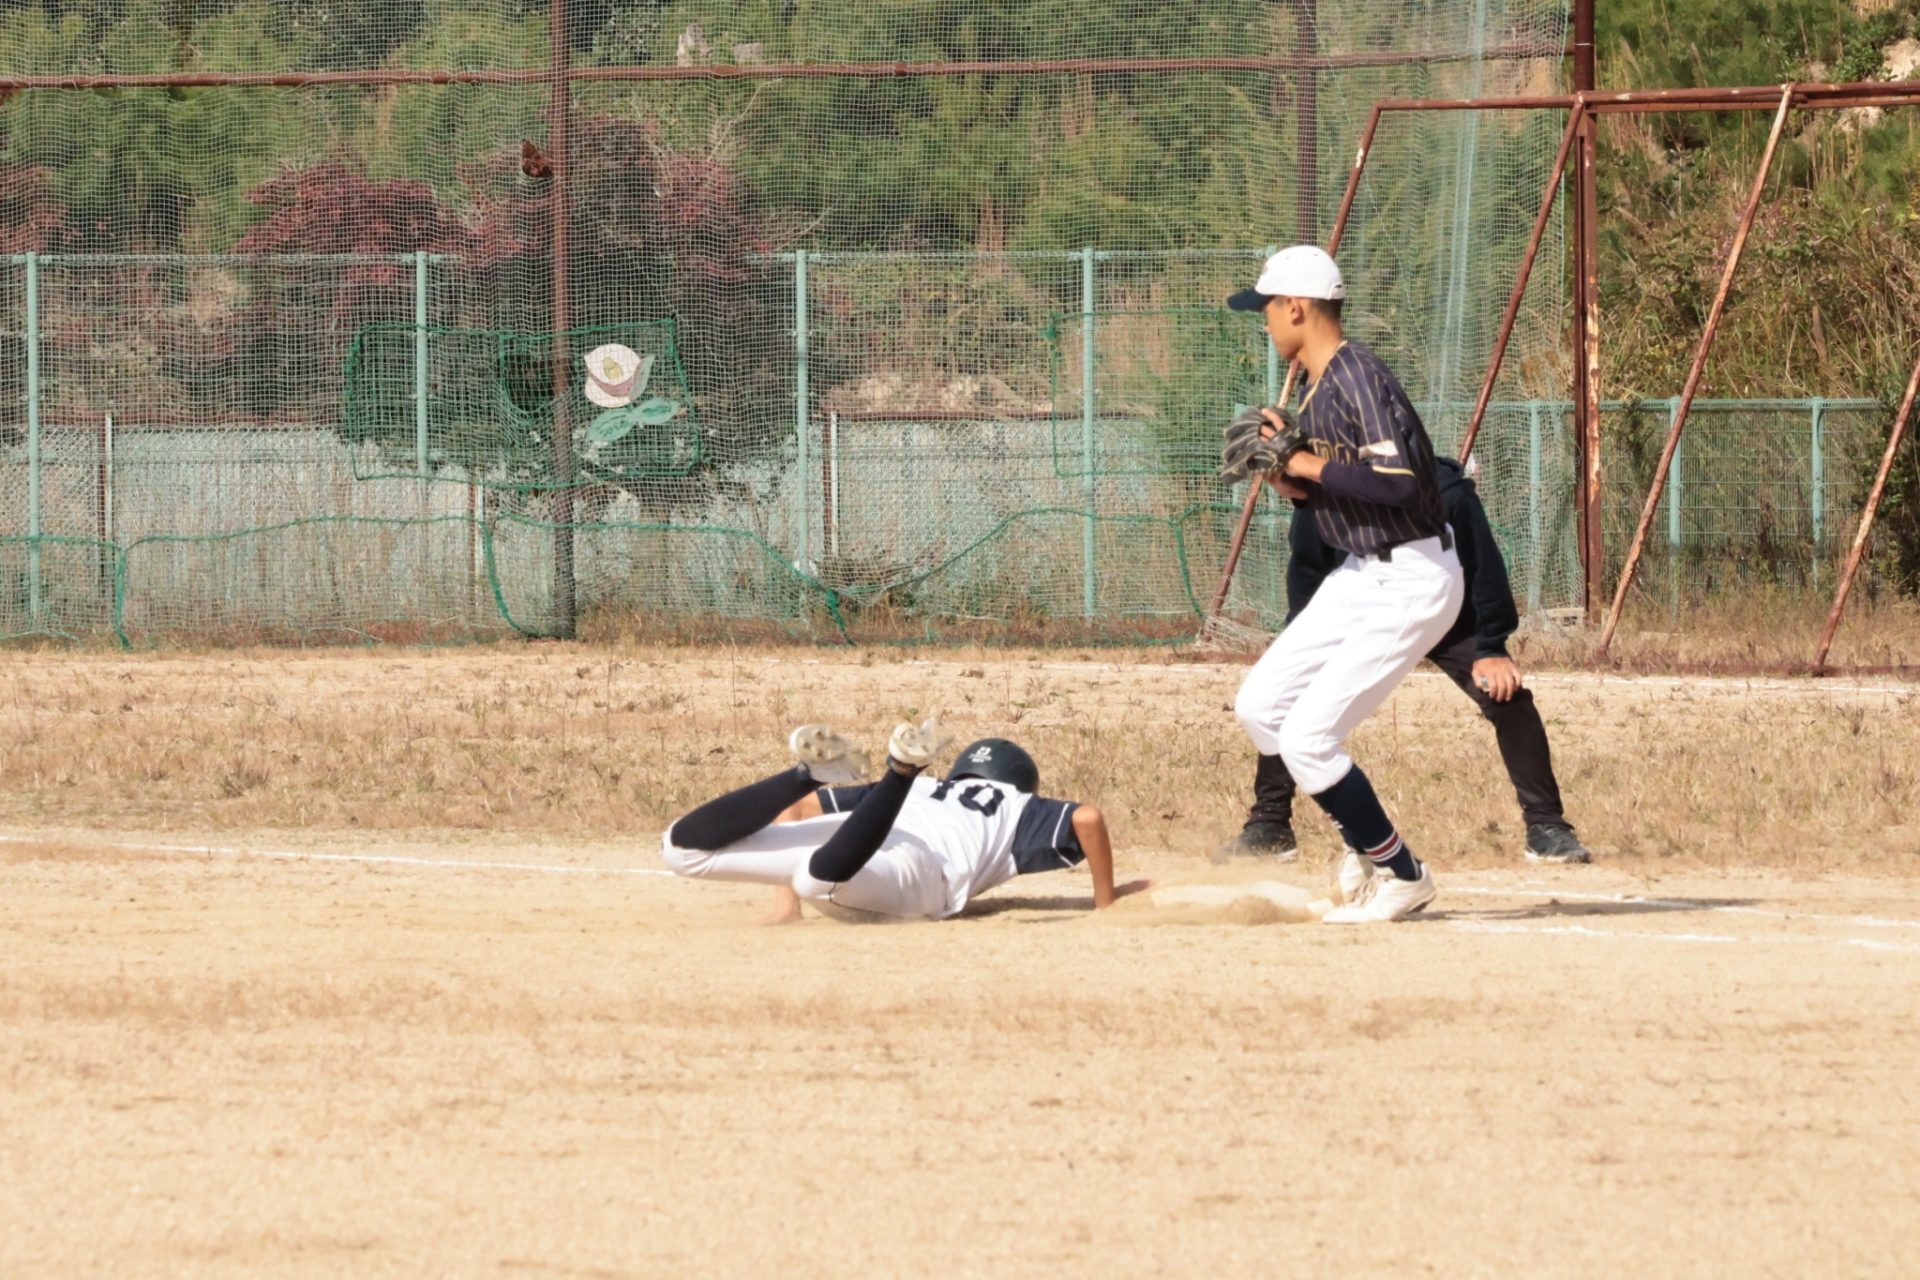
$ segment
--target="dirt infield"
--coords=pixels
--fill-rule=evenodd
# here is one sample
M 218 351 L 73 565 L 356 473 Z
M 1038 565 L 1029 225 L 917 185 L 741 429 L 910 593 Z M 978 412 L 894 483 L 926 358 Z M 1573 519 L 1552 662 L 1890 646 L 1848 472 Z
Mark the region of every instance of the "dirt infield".
M 754 928 L 760 892 L 655 875 L 659 817 L 777 761 L 779 724 L 825 712 L 864 728 L 944 705 L 963 731 L 1008 726 L 1037 746 L 1050 789 L 1088 795 L 1114 815 L 1122 873 L 1219 882 L 1200 854 L 1230 826 L 1246 760 L 1224 711 L 1235 671 L 1111 655 L 686 653 L 549 647 L 444 653 L 183 656 L 5 655 L 0 733 L 0 1275 L 1275 1274 L 1293 1266 L 1367 1274 L 1903 1274 L 1920 1241 L 1919 884 L 1911 685 L 1538 678 L 1574 814 L 1602 862 L 1548 873 L 1517 862 L 1518 825 L 1485 728 L 1451 687 L 1416 681 L 1370 726 L 1358 750 L 1438 871 L 1443 897 L 1426 919 L 1362 933 L 1131 903 L 1094 916 L 1083 875 L 1024 878 L 939 926 Z M 1309 859 L 1283 878 L 1312 886 L 1331 841 L 1308 828 Z

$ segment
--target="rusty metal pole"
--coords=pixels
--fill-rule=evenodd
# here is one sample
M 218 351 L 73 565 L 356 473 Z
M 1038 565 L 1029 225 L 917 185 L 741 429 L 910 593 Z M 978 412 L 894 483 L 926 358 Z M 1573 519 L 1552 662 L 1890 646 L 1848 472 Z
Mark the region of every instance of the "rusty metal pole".
M 1784 128 L 1795 101 L 1794 86 L 1784 86 L 1771 133 L 1733 241 L 1683 389 L 1673 415 L 1672 424 L 1623 567 L 1596 656 L 1605 658 L 1620 621 L 1625 601 L 1668 476 L 1730 294 L 1731 287 L 1761 201 Z
M 1220 579 L 1206 618 L 1206 624 L 1218 617 L 1224 607 L 1238 563 L 1265 484 L 1264 480 L 1256 480 L 1251 484 L 1230 543 Z M 1354 163 L 1328 242 L 1328 252 L 1336 256 L 1381 117 L 1381 110 L 1377 105 L 1371 111 L 1357 150 Z M 1285 405 L 1289 399 L 1300 369 L 1299 363 L 1295 360 L 1290 365 L 1278 404 Z
M 557 637 L 572 639 L 576 626 L 575 546 L 572 439 L 568 399 L 572 353 L 567 331 L 571 324 L 569 291 L 570 145 L 570 53 L 565 0 L 550 0 L 550 85 L 549 128 L 552 259 L 552 458 L 556 488 L 552 491 L 551 520 L 554 529 L 552 614 Z
M 1486 414 L 1539 249 L 1544 237 L 1573 145 L 1585 116 L 1583 105 L 1576 105 L 1570 113 L 1553 168 L 1546 183 L 1540 208 L 1505 311 L 1485 378 L 1459 452 L 1461 462 L 1468 460 Z
M 1889 436 L 1888 443 L 1862 513 L 1860 524 L 1849 552 L 1832 607 L 1820 638 L 1813 665 L 1816 675 L 1825 672 L 1827 658 L 1839 627 L 1845 605 L 1862 560 L 1892 468 L 1902 445 L 1920 387 L 1920 356 L 1915 365 Z

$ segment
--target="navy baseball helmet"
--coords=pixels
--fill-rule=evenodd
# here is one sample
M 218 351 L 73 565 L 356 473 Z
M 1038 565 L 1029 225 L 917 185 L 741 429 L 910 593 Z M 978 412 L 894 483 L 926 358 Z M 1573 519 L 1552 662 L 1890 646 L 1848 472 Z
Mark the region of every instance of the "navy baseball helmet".
M 960 752 L 948 774 L 949 781 L 970 777 L 1012 785 L 1019 791 L 1030 794 L 1038 792 L 1039 770 L 1032 756 L 1015 742 L 1001 738 L 985 738 L 972 743 Z

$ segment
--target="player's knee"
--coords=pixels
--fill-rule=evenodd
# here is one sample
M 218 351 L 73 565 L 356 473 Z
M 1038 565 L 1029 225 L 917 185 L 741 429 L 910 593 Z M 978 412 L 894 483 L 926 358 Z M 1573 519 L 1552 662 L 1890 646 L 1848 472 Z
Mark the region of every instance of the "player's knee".
M 796 895 L 807 902 L 817 902 L 829 898 L 837 886 L 833 883 L 821 880 L 813 875 L 808 865 L 804 863 L 794 871 L 789 883 Z
M 1325 787 L 1315 785 L 1316 780 L 1334 774 L 1325 786 L 1338 781 L 1338 774 L 1333 773 L 1335 758 L 1340 754 L 1339 743 L 1316 726 L 1294 717 L 1281 724 L 1278 736 L 1278 753 L 1300 786 L 1311 795 Z
M 667 867 L 677 875 L 696 878 L 703 874 L 711 864 L 712 855 L 708 851 L 684 848 L 674 842 L 674 828 L 670 826 L 662 838 L 662 857 Z
M 1246 732 L 1258 743 L 1264 738 L 1271 738 L 1277 728 L 1272 706 L 1250 682 L 1243 682 L 1236 696 L 1234 707 L 1235 715 Z

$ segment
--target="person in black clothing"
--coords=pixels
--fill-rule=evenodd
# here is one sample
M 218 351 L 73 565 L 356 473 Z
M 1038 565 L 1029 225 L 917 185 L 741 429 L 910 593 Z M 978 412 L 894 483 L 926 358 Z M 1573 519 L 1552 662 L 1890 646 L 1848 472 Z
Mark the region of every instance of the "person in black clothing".
M 1453 531 L 1468 591 L 1457 620 L 1426 657 L 1468 695 L 1492 725 L 1526 825 L 1526 857 L 1531 861 L 1570 864 L 1592 860 L 1566 819 L 1542 719 L 1505 646 L 1519 622 L 1505 565 L 1474 484 L 1457 461 L 1440 457 L 1436 462 L 1446 520 Z M 1268 770 L 1256 780 L 1256 796 L 1243 831 L 1222 849 L 1223 855 L 1254 854 L 1290 859 L 1298 850 L 1292 827 L 1293 781 L 1286 774 Z M 1313 521 L 1295 517 L 1290 530 L 1291 552 L 1287 571 L 1288 621 L 1296 616 L 1345 554 L 1321 540 Z

